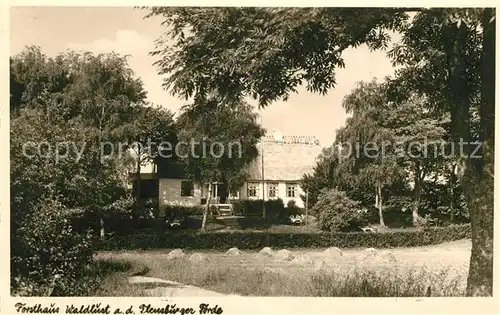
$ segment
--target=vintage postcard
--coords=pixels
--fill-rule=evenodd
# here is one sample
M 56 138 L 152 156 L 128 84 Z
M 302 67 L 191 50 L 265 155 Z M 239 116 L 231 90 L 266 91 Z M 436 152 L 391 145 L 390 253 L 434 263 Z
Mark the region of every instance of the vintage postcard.
M 139 3 L 88 2 L 47 3 L 2 3 L 2 83 L 5 104 L 1 110 L 3 183 L 1 196 L 3 244 L 1 314 L 419 314 L 423 313 L 496 314 L 500 309 L 495 301 L 494 252 L 495 139 L 497 19 L 495 3 L 446 4 L 437 2 L 404 4 L 334 3 Z

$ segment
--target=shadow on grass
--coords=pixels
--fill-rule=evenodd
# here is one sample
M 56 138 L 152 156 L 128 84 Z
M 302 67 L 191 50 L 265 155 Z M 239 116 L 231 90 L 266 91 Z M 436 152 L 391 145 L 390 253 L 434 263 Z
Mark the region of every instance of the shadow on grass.
M 154 282 L 150 283 L 138 283 L 133 285 L 144 290 L 149 289 L 154 289 L 159 287 L 170 288 L 181 288 L 186 287 L 186 285 L 177 283 L 167 283 L 157 282 Z
M 136 272 L 130 275 L 133 276 L 145 276 L 150 272 L 150 268 L 148 266 L 144 265 L 143 266 L 142 264 L 141 269 Z
M 93 267 L 94 269 L 99 275 L 104 276 L 114 273 L 119 272 L 126 272 L 132 269 L 133 267 L 134 266 L 132 262 L 123 260 L 115 260 L 108 259 L 104 260 L 97 260 L 93 263 Z
M 108 259 L 98 259 L 93 263 L 94 277 L 96 284 L 87 290 L 82 296 L 145 296 L 145 292 L 141 287 L 129 284 L 128 277 L 147 275 L 150 271 L 148 266 L 138 262 L 107 258 Z
M 304 226 L 297 226 L 289 224 L 288 218 L 281 218 L 273 217 L 265 219 L 259 216 L 236 216 L 234 217 L 220 218 L 208 217 L 206 230 L 211 232 L 230 230 L 238 231 L 251 230 L 256 230 L 293 233 L 302 232 Z M 188 216 L 185 222 L 187 230 L 198 230 L 201 228 L 202 216 Z M 315 232 L 320 232 L 317 228 L 310 225 L 306 231 Z

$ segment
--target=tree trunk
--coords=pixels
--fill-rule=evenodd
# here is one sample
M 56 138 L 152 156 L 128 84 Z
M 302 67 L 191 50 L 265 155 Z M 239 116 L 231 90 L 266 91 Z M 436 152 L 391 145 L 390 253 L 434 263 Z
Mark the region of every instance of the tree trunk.
M 306 226 L 307 225 L 309 220 L 308 213 L 308 207 L 309 193 L 308 189 L 306 189 L 306 193 L 305 208 L 305 218 L 304 222 Z
M 103 218 L 102 217 L 99 219 L 100 225 L 100 236 L 101 240 L 104 240 L 105 236 L 105 227 Z
M 380 226 L 385 227 L 385 225 L 383 215 L 383 202 L 382 189 L 380 185 L 377 185 L 376 188 L 376 207 L 378 208 L 379 214 L 379 222 Z
M 454 37 L 454 41 L 450 41 L 450 45 L 446 45 L 448 68 L 450 74 L 448 83 L 450 87 L 448 97 L 450 103 L 451 117 L 451 132 L 454 143 L 457 145 L 462 141 L 469 141 L 470 137 L 470 108 L 471 90 L 468 84 L 467 62 L 468 57 L 464 48 L 467 44 L 468 30 L 466 25 L 463 23 L 459 26 L 451 26 L 453 34 L 449 34 Z
M 416 162 L 415 168 L 414 183 L 413 201 L 412 210 L 412 214 L 413 222 L 414 226 L 417 226 L 419 222 L 420 217 L 419 213 L 419 209 L 421 196 L 422 185 L 421 181 L 420 167 L 420 163 Z
M 136 172 L 136 200 L 138 201 L 140 200 L 141 192 L 141 166 L 140 151 L 138 151 L 137 169 Z
M 99 119 L 99 137 L 98 135 L 99 141 L 99 146 L 102 145 L 103 130 L 104 128 L 103 124 L 105 112 L 104 104 L 101 109 L 101 115 Z M 100 213 L 100 219 L 99 217 L 100 227 L 100 236 L 101 240 L 104 240 L 105 236 L 105 226 L 104 222 L 103 215 L 104 214 Z
M 450 176 L 449 182 L 450 184 L 450 219 L 451 223 L 453 223 L 455 218 L 454 203 L 454 188 L 456 184 L 456 176 L 455 174 L 457 165 L 453 164 L 452 169 Z
M 463 48 L 467 45 L 469 30 L 465 22 L 459 25 L 450 24 L 447 29 L 449 38 L 454 40 L 447 41 L 444 48 L 446 52 L 446 58 L 449 74 L 449 78 L 447 84 L 449 87 L 447 96 L 451 115 L 451 132 L 453 143 L 456 146 L 464 142 L 469 142 L 471 138 L 470 129 L 470 109 L 471 89 L 468 85 L 468 79 L 467 58 L 467 50 Z M 459 179 L 463 177 L 461 172 L 464 168 L 460 159 L 457 165 L 457 176 Z M 465 146 L 465 150 L 464 154 L 468 155 L 469 146 Z M 457 155 L 462 152 L 452 152 Z M 463 157 L 456 156 L 460 158 L 465 158 Z
M 494 121 L 495 99 L 495 31 L 494 9 L 486 8 L 483 12 L 482 20 L 483 32 L 483 47 L 481 81 L 481 96 L 480 115 L 481 123 L 480 140 L 482 144 L 481 159 L 469 159 L 468 168 L 466 173 L 464 187 L 467 194 L 467 200 L 470 212 L 472 235 L 472 247 L 466 293 L 469 296 L 493 296 L 493 245 L 494 223 Z
M 262 218 L 265 219 L 266 219 L 267 213 L 266 214 L 265 199 L 265 184 L 263 180 L 262 185 Z
M 470 212 L 472 233 L 472 247 L 467 284 L 467 296 L 492 296 L 493 280 L 493 236 L 494 226 L 493 208 L 494 198 L 494 181 L 493 177 L 486 174 L 481 174 L 471 171 L 465 180 L 464 186 L 467 193 L 467 201 Z
M 453 187 L 451 187 L 450 190 L 450 222 L 453 223 L 455 218 L 454 203 L 453 204 L 454 192 Z
M 203 214 L 201 229 L 202 231 L 206 231 L 206 224 L 208 213 L 210 209 L 210 205 L 212 193 L 212 184 L 209 184 L 208 187 L 208 192 L 207 199 L 205 207 Z

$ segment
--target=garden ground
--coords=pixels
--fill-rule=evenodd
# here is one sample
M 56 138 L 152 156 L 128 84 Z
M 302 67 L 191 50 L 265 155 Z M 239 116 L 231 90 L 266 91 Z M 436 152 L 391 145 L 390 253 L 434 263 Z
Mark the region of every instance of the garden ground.
M 326 254 L 325 249 L 289 249 L 294 257 L 301 257 L 294 261 L 278 258 L 279 248 L 273 248 L 273 256 L 262 255 L 257 251 L 244 251 L 239 255 L 227 255 L 221 251 L 186 251 L 184 257 L 173 259 L 168 255 L 171 250 L 148 250 L 101 252 L 96 256 L 99 263 L 113 263 L 122 265 L 122 270 L 112 274 L 103 279 L 99 289 L 92 295 L 109 296 L 135 296 L 148 295 L 145 290 L 156 285 L 137 285 L 129 284 L 129 277 L 134 276 L 149 276 L 178 282 L 225 294 L 231 294 L 255 296 L 427 296 L 463 296 L 465 290 L 471 246 L 470 240 L 463 240 L 432 246 L 408 248 L 380 249 L 374 255 L 362 248 L 352 249 L 343 249 L 341 256 L 335 251 Z M 188 260 L 189 254 L 201 253 L 204 259 L 194 263 Z

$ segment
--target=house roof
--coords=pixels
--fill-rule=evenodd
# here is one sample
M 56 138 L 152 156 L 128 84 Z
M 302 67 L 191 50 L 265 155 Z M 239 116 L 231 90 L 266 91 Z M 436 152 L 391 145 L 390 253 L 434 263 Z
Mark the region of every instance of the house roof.
M 259 156 L 249 167 L 248 172 L 250 176 L 250 180 L 262 180 L 262 149 L 264 153 L 264 180 L 295 181 L 300 180 L 304 174 L 312 173 L 314 167 L 316 163 L 316 159 L 320 154 L 322 149 L 319 142 L 315 137 L 303 136 L 264 136 L 259 146 Z
M 297 181 L 301 179 L 304 174 L 312 173 L 314 167 L 316 163 L 316 159 L 320 154 L 322 150 L 319 142 L 315 137 L 305 136 L 264 136 L 258 146 L 259 156 L 252 162 L 248 168 L 249 180 L 262 181 L 262 147 L 264 152 L 264 180 L 273 181 Z M 184 164 L 166 159 L 159 159 L 158 163 L 157 172 L 158 178 L 167 178 L 182 179 L 186 178 L 186 173 L 184 168 Z

